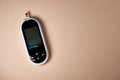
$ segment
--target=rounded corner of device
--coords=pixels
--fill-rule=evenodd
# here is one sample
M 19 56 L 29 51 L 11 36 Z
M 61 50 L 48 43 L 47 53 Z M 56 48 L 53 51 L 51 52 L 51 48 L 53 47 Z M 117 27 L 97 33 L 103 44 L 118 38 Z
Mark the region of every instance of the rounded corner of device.
M 49 57 L 48 53 L 46 58 L 43 62 L 39 63 L 35 63 L 33 62 L 32 61 L 28 55 L 28 58 L 29 62 L 34 65 L 39 66 L 45 65 L 48 61 Z

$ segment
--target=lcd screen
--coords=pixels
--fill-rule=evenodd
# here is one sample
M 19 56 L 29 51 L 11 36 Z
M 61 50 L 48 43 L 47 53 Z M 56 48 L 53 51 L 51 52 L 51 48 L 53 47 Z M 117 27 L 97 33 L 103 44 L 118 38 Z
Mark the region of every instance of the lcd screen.
M 28 46 L 32 46 L 37 44 L 41 44 L 41 40 L 39 30 L 37 26 L 33 27 L 31 27 L 24 30 L 27 42 Z

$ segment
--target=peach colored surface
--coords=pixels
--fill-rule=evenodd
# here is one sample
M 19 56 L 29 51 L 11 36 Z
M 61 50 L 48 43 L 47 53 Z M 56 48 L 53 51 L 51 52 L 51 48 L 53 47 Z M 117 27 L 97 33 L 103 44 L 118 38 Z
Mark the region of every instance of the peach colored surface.
M 120 0 L 7 0 L 0 0 L 0 80 L 120 80 Z M 49 60 L 45 65 L 41 66 L 35 66 L 30 63 L 27 58 L 26 54 L 26 50 L 21 33 L 20 26 L 23 19 L 25 18 L 24 13 L 30 9 L 32 15 L 40 18 L 44 26 L 44 31 L 46 35 L 47 39 L 47 43 L 48 43 L 51 56 Z

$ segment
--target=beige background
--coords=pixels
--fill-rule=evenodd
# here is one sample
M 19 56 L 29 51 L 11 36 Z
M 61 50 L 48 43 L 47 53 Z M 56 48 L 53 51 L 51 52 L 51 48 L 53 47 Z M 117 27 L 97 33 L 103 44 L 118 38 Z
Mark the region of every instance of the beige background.
M 0 56 L 0 80 L 120 80 L 120 0 L 27 0 L 0 0 Z M 41 66 L 35 66 L 30 63 L 27 58 L 26 54 L 26 50 L 21 33 L 20 26 L 24 17 L 25 19 L 24 13 L 30 9 L 32 15 L 40 18 L 44 27 L 44 31 L 46 35 L 47 43 L 48 43 L 51 56 L 49 60 L 45 65 Z

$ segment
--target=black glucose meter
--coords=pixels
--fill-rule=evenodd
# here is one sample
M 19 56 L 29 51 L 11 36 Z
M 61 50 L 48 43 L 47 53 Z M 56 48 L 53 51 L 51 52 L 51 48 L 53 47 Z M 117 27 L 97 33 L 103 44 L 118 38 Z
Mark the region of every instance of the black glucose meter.
M 23 20 L 25 21 L 22 22 L 21 29 L 22 27 L 22 32 L 26 46 L 28 54 L 27 52 L 27 54 L 30 61 L 31 62 L 34 64 L 38 65 L 42 65 L 43 64 L 47 61 L 48 57 L 48 52 L 44 38 L 41 26 L 38 20 L 34 18 L 29 17 L 29 15 L 30 14 L 26 13 L 27 18 Z

